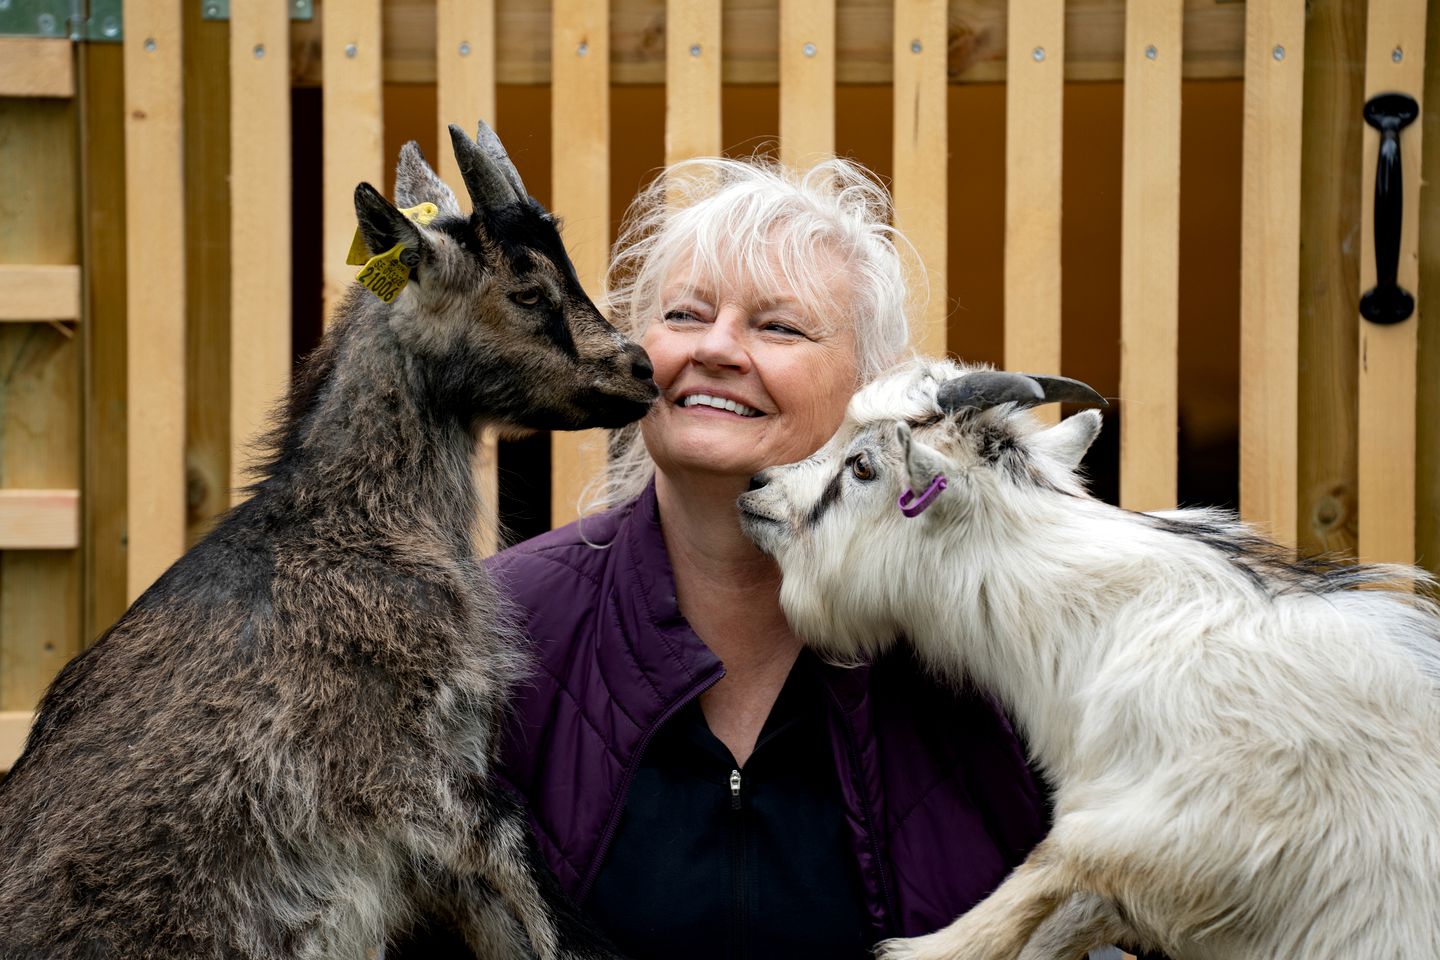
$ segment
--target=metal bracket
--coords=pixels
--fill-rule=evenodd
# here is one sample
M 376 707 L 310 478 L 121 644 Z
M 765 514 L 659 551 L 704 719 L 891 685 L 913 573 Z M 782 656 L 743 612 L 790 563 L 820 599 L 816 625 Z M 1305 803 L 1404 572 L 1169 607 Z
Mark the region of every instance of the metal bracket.
M 228 21 L 230 17 L 230 0 L 200 0 L 202 15 L 202 20 L 213 21 Z M 313 0 L 288 0 L 291 20 L 306 21 L 312 20 L 314 16 Z
M 0 36 L 66 39 L 76 42 L 120 42 L 123 38 L 123 0 L 72 0 L 0 0 Z

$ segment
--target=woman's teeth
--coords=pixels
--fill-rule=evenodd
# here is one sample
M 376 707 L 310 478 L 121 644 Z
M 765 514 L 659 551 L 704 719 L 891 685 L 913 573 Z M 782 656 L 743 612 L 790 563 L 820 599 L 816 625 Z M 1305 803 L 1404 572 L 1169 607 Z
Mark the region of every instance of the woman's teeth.
M 683 398 L 679 403 L 683 407 L 702 405 L 724 410 L 746 417 L 756 417 L 762 415 L 759 411 L 731 400 L 704 394 L 693 394 Z

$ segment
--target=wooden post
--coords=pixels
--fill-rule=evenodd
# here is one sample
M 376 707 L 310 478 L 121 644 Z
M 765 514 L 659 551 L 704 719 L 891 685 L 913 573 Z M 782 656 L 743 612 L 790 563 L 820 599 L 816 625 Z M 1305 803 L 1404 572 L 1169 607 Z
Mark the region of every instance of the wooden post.
M 894 17 L 894 196 L 896 224 L 914 247 L 918 260 L 909 264 L 910 285 L 914 295 L 927 294 L 924 313 L 913 318 L 912 342 L 921 353 L 937 356 L 946 354 L 949 305 L 946 280 L 948 191 L 947 40 L 947 4 L 942 0 L 897 0 Z
M 598 302 L 602 294 L 611 238 L 609 199 L 609 0 L 555 0 L 553 9 L 552 80 L 552 120 L 553 142 L 552 207 L 565 221 L 565 241 L 584 289 Z M 602 431 L 556 432 L 552 440 L 552 526 L 558 527 L 578 517 L 580 496 L 586 485 L 605 469 L 605 437 Z
M 1063 0 L 1012 0 L 1009 7 L 1006 109 L 1006 212 L 1004 284 L 1004 362 L 1007 369 L 1040 373 L 1060 373 L 1062 332 L 1061 276 L 1062 158 L 1065 18 Z M 1034 412 L 1048 422 L 1058 422 L 1060 410 L 1055 406 L 1041 406 Z
M 31 711 L 60 667 L 80 649 L 81 553 L 76 549 L 76 491 L 81 485 L 81 372 L 83 321 L 78 332 L 42 314 L 17 322 L 0 322 L 0 482 L 0 694 L 0 711 Z M 76 174 L 77 112 L 72 99 L 0 98 L 0 127 L 5 137 L 0 179 L 0 262 L 35 280 L 50 272 L 33 267 L 59 265 L 71 268 L 80 261 Z M 20 298 L 48 311 L 50 282 L 39 280 L 40 289 Z M 6 732 L 0 721 L 0 752 Z
M 666 73 L 665 163 L 669 165 L 691 157 L 719 155 L 722 149 L 721 128 L 721 0 L 668 0 L 666 7 Z
M 1416 297 L 1416 310 L 1405 322 L 1386 325 L 1360 320 L 1358 491 L 1359 503 L 1359 556 L 1364 561 L 1410 563 L 1415 559 L 1415 504 L 1417 331 L 1421 292 L 1418 288 L 1418 221 L 1423 123 L 1415 122 L 1400 134 L 1404 199 L 1398 275 L 1399 286 Z M 1374 1 L 1368 8 L 1365 91 L 1367 101 L 1378 93 L 1401 91 L 1420 101 L 1423 95 L 1426 13 L 1424 0 Z M 1361 294 L 1375 286 L 1374 187 L 1380 138 L 1378 131 L 1366 128 L 1362 150 Z
M 1174 507 L 1177 489 L 1179 165 L 1182 1 L 1178 0 L 1147 0 L 1126 6 L 1122 212 L 1121 345 L 1121 506 L 1134 510 L 1153 510 Z
M 474 136 L 479 118 L 496 127 L 494 0 L 436 0 L 438 164 L 436 168 L 464 208 L 469 208 L 468 194 L 451 147 L 448 124 L 457 123 Z M 499 547 L 498 488 L 498 450 L 495 432 L 486 430 L 476 451 L 474 470 L 480 501 L 481 516 L 477 518 L 477 550 L 487 555 Z
M 356 229 L 354 190 L 360 182 L 368 182 L 379 190 L 384 191 L 381 0 L 347 0 L 325 5 L 323 12 L 323 47 L 324 283 L 325 316 L 327 324 L 337 301 L 351 283 L 357 270 L 344 262 Z
M 798 169 L 805 169 L 833 154 L 835 129 L 835 83 L 836 55 L 835 0 L 780 0 L 779 58 L 780 68 L 780 154 L 783 162 Z
M 229 484 L 231 503 L 241 500 L 240 490 L 249 480 L 246 470 L 253 458 L 253 446 L 266 425 L 269 414 L 288 386 L 291 363 L 291 221 L 289 24 L 287 0 L 234 4 L 230 28 L 231 124 L 231 168 L 230 431 Z
M 1277 541 L 1293 546 L 1298 535 L 1298 477 L 1300 184 L 1303 102 L 1305 7 L 1303 0 L 1250 0 L 1247 6 L 1246 65 L 1242 196 L 1240 508 L 1243 519 L 1264 525 Z
M 133 600 L 183 552 L 185 544 L 185 271 L 184 174 L 182 136 L 182 13 L 180 5 L 159 0 L 133 0 L 126 8 L 124 51 L 127 255 L 127 376 L 128 596 Z

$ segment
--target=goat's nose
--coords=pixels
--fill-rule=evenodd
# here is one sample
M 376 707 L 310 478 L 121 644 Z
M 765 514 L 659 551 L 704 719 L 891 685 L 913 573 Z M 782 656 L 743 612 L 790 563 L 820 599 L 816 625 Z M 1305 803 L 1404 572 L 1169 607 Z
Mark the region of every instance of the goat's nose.
M 767 485 L 770 481 L 771 477 L 770 470 L 763 470 L 751 476 L 747 490 L 752 491 L 760 489 Z
M 654 373 L 653 365 L 645 349 L 637 344 L 630 344 L 626 351 L 630 356 L 632 374 L 639 380 L 648 380 L 652 378 Z

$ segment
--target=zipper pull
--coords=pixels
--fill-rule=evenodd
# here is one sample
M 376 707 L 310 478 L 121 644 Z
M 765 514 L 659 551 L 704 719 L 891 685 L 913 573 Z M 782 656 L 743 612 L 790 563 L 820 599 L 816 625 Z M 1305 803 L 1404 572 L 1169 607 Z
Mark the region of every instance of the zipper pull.
M 731 809 L 736 810 L 741 809 L 741 800 L 740 795 L 742 779 L 739 769 L 732 769 L 729 780 L 729 784 L 731 793 Z

